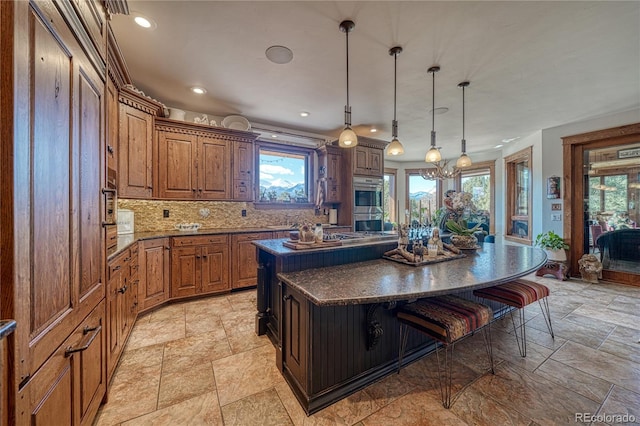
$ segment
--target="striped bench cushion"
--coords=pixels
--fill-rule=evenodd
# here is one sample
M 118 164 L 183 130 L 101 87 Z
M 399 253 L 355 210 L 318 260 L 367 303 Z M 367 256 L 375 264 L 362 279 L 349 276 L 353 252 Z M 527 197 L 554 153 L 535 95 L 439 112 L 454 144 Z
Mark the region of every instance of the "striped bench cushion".
M 487 324 L 492 317 L 492 310 L 488 306 L 452 295 L 423 299 L 400 307 L 397 314 L 399 320 L 444 343 L 451 343 Z
M 549 288 L 542 284 L 532 281 L 519 279 L 503 284 L 491 287 L 480 289 L 473 292 L 475 296 L 495 301 L 518 308 L 522 308 L 531 303 L 550 295 Z

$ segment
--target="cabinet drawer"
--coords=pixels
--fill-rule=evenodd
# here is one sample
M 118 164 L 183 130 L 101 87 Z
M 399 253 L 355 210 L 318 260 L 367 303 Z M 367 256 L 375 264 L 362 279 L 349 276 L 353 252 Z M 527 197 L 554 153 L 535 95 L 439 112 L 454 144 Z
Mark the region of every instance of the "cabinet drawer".
M 267 239 L 271 239 L 274 233 L 270 232 L 256 232 L 258 233 L 253 233 L 239 234 L 233 237 L 238 241 L 249 241 Z
M 108 280 L 110 280 L 114 274 L 121 270 L 123 270 L 127 265 L 131 258 L 129 250 L 125 250 L 113 259 L 109 261 L 108 266 Z
M 228 244 L 228 234 L 222 234 L 220 235 L 198 236 L 180 237 L 176 237 L 172 238 L 172 245 L 175 247 L 180 247 L 194 245 L 221 244 Z

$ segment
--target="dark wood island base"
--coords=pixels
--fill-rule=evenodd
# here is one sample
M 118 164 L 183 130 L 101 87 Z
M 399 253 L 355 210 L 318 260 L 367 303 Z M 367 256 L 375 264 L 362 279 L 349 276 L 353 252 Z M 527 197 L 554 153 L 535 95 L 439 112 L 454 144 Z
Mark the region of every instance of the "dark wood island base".
M 396 247 L 396 239 L 324 249 L 295 251 L 282 247 L 283 240 L 265 240 L 254 242 L 258 249 L 259 270 L 257 293 L 256 334 L 267 334 L 276 348 L 276 364 L 307 414 L 312 414 L 388 375 L 398 371 L 398 358 L 400 325 L 395 316 L 395 306 L 424 297 L 454 292 L 472 299 L 472 289 L 501 283 L 533 272 L 547 260 L 542 250 L 519 247 L 480 250 L 479 254 L 447 263 L 421 267 L 408 266 L 381 259 L 383 253 Z M 420 333 L 410 330 L 402 366 L 409 364 L 434 350 L 436 342 Z M 493 268 L 496 272 L 487 277 L 485 272 Z M 470 273 L 479 277 L 469 279 Z

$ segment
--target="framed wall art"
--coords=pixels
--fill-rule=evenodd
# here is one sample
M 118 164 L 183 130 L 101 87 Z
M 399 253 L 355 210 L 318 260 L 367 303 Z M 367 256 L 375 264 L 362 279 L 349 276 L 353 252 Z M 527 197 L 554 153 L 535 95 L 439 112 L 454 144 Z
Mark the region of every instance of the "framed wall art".
M 552 176 L 547 179 L 547 199 L 559 199 L 561 195 L 560 192 L 560 177 L 556 176 Z

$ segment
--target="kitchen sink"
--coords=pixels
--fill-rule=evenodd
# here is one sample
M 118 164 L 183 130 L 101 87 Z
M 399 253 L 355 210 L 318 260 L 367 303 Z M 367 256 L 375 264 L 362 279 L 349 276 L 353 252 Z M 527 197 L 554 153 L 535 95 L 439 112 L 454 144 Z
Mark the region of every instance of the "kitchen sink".
M 268 229 L 279 230 L 293 230 L 296 228 L 293 228 L 289 225 L 268 225 L 264 227 Z

